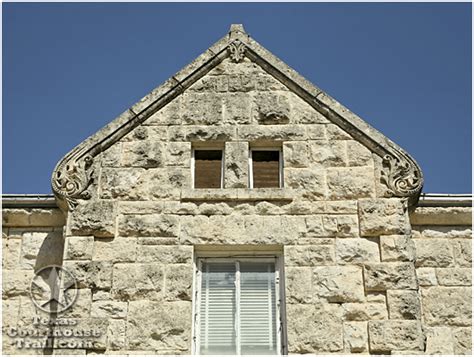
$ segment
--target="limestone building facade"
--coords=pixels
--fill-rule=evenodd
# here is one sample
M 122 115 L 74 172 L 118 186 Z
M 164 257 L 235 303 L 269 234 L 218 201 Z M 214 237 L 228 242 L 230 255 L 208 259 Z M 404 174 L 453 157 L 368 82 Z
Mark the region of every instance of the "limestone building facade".
M 63 157 L 52 174 L 53 196 L 3 196 L 3 352 L 15 354 L 306 354 L 471 354 L 471 196 L 422 194 L 423 174 L 414 159 L 404 150 L 305 79 L 248 36 L 241 25 L 231 25 L 231 31 L 188 66 Z M 52 293 L 55 302 L 39 299 L 41 286 Z

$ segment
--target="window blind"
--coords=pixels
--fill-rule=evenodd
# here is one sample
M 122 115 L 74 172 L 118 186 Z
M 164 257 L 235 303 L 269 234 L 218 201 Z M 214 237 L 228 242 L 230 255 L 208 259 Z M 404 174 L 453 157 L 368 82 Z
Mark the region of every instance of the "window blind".
M 222 150 L 195 150 L 194 155 L 194 188 L 221 188 L 222 176 Z
M 201 270 L 200 329 L 200 354 L 277 354 L 278 352 L 275 270 L 275 262 L 251 262 L 236 261 L 227 263 L 203 262 Z
M 263 188 L 280 187 L 280 155 L 279 151 L 275 150 L 266 150 L 262 151 L 252 150 L 252 161 L 253 183 L 253 188 Z

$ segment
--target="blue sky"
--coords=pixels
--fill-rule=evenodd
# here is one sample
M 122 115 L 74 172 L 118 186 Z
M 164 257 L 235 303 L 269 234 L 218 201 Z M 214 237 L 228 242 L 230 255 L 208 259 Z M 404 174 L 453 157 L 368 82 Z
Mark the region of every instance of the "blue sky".
M 232 3 L 173 4 L 157 3 L 48 3 L 3 3 L 3 193 L 50 193 L 50 176 L 57 161 L 72 148 L 105 125 L 151 90 L 185 66 L 227 32 L 231 23 L 242 23 L 251 36 L 298 72 L 356 113 L 410 153 L 421 166 L 425 176 L 424 192 L 461 193 L 471 192 L 471 4 L 415 3 L 299 3 Z

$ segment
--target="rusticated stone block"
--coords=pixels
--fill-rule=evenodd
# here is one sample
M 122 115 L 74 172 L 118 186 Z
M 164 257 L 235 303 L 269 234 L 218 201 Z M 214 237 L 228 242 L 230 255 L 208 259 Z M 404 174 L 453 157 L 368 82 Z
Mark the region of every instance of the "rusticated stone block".
M 431 326 L 471 326 L 472 310 L 471 299 L 472 301 L 472 292 L 471 288 L 463 287 L 431 287 L 422 290 L 422 297 L 423 315 L 425 323 Z
M 163 156 L 164 156 L 162 143 L 151 140 L 145 140 L 141 141 L 123 142 L 122 163 L 122 167 L 134 167 L 153 168 L 163 166 L 164 162 Z
M 453 246 L 454 256 L 456 261 L 456 265 L 463 267 L 472 267 L 472 241 L 467 239 L 460 239 L 453 242 Z
M 181 99 L 183 99 L 179 96 L 166 105 L 161 109 L 157 112 L 152 115 L 145 121 L 143 125 L 148 125 L 152 126 L 161 125 L 181 125 Z
M 439 285 L 450 286 L 472 286 L 472 268 L 444 268 L 442 269 L 437 269 L 436 276 L 437 274 L 437 278 Z
M 75 210 L 70 213 L 71 217 L 69 225 L 70 225 L 70 230 L 73 235 L 82 236 L 109 237 L 113 237 L 115 233 L 116 207 L 116 203 L 112 201 L 95 200 L 93 201 L 81 202 L 76 208 Z
M 357 141 L 350 140 L 346 142 L 347 146 L 348 166 L 373 166 L 372 154 L 370 150 L 366 147 Z
M 61 318 L 65 317 L 70 318 L 83 318 L 89 316 L 91 312 L 91 308 L 92 296 L 91 289 L 77 289 L 77 295 L 76 299 L 70 308 L 65 311 L 61 313 Z
M 70 272 L 75 278 L 79 288 L 110 289 L 112 282 L 112 262 L 77 261 L 64 261 L 64 268 Z
M 160 294 L 163 289 L 163 278 L 164 274 L 163 269 L 164 268 L 157 263 L 153 264 L 140 264 L 120 263 L 114 265 L 112 287 L 111 291 L 114 298 L 120 300 L 137 300 L 146 299 L 155 300 L 162 294 Z
M 382 353 L 389 352 L 394 350 L 399 351 L 423 351 L 424 347 L 424 336 L 422 330 L 420 321 L 388 320 L 383 321 L 369 321 L 369 333 L 370 353 Z
M 390 236 L 380 236 L 380 243 L 381 255 L 382 261 L 386 262 L 393 261 L 391 262 L 410 261 L 414 261 L 415 257 L 415 246 L 412 238 L 408 236 L 404 235 L 394 235 Z
M 251 95 L 244 93 L 228 93 L 223 96 L 224 109 L 223 107 L 223 120 L 225 124 L 251 124 Z
M 190 167 L 191 149 L 191 142 L 168 142 L 165 150 L 165 164 L 168 166 L 173 166 Z
M 63 257 L 64 239 L 61 231 L 49 231 L 41 232 L 40 229 L 33 229 L 35 231 L 23 232 L 22 246 L 21 249 L 19 267 L 23 269 L 30 269 L 37 271 L 46 266 L 51 265 L 61 265 Z
M 129 311 L 127 319 L 127 327 L 126 331 L 129 348 L 132 350 L 158 350 L 156 349 L 168 350 L 172 349 L 175 353 L 190 354 L 189 348 L 191 344 L 191 324 L 192 306 L 191 302 L 185 301 L 174 302 L 150 301 L 130 301 L 129 306 Z
M 110 319 L 107 331 L 107 350 L 114 351 L 118 351 L 126 347 L 126 321 L 124 320 Z
M 247 142 L 229 142 L 225 144 L 225 174 L 224 176 L 226 188 L 244 188 L 248 187 L 248 160 L 249 150 Z
M 417 291 L 411 290 L 388 290 L 387 293 L 387 299 L 390 319 L 416 320 L 420 320 L 421 316 L 421 311 L 419 295 Z
M 128 302 L 123 302 L 108 300 L 98 300 L 93 302 L 92 301 L 91 310 L 91 317 L 108 318 L 115 319 L 122 318 L 126 318 L 127 314 Z
M 452 266 L 454 263 L 453 249 L 450 241 L 446 239 L 415 239 L 414 241 L 416 249 L 416 261 L 415 263 L 417 267 L 443 267 Z
M 21 239 L 8 239 L 2 238 L 2 268 L 11 270 L 17 268 L 20 261 Z
M 287 306 L 288 336 L 288 353 L 293 354 L 316 353 L 337 352 L 343 350 L 343 335 L 342 312 L 340 306 L 325 304 L 316 305 L 304 304 L 291 304 Z
M 2 270 L 2 277 L 3 281 L 2 284 L 2 288 L 3 298 L 7 297 L 10 298 L 14 296 L 22 295 L 26 296 L 29 292 L 30 285 L 31 281 L 34 276 L 34 272 L 31 270 L 18 270 Z
M 365 286 L 368 291 L 382 291 L 390 289 L 416 289 L 417 285 L 414 266 L 412 263 L 376 263 L 374 264 L 366 264 L 364 270 Z
M 167 301 L 192 300 L 193 265 L 189 264 L 168 264 L 165 269 L 165 300 Z
M 136 239 L 132 239 L 125 237 L 117 237 L 113 239 L 96 239 L 93 245 L 94 247 L 94 251 L 92 256 L 92 260 L 97 261 L 127 262 L 132 262 L 136 260 L 136 249 L 137 243 Z
M 373 239 L 336 239 L 336 252 L 337 262 L 340 264 L 348 263 L 349 264 L 360 263 L 379 262 L 380 260 L 379 246 L 377 241 Z
M 471 327 L 462 327 L 460 328 L 452 328 L 452 331 L 454 339 L 454 353 L 457 354 L 472 355 L 472 331 Z
M 319 198 L 326 195 L 326 187 L 324 175 L 320 170 L 300 169 L 289 169 L 285 168 L 284 173 L 285 187 L 296 189 L 303 189 L 306 196 L 311 195 L 309 196 Z
M 351 140 L 352 138 L 350 135 L 338 126 L 334 124 L 328 124 L 327 127 L 327 134 L 329 139 L 332 140 Z
M 346 303 L 342 305 L 344 312 L 344 319 L 348 321 L 357 321 L 380 320 L 384 320 L 388 318 L 387 308 L 385 303 L 371 303 L 365 302 L 363 303 Z
M 436 285 L 438 284 L 436 274 L 435 268 L 416 268 L 417 279 L 420 286 L 431 286 Z
M 149 245 L 141 244 L 137 246 L 137 262 L 159 262 L 164 265 L 171 264 L 177 264 L 181 263 L 186 264 L 191 264 L 193 257 L 193 246 L 180 246 L 158 245 Z
M 447 327 L 431 327 L 426 329 L 426 354 L 435 355 L 454 355 L 454 341 L 451 328 Z
M 307 142 L 303 141 L 294 141 L 290 142 L 283 142 L 283 155 L 284 159 L 285 167 L 300 168 L 306 168 L 310 163 L 309 158 L 309 154 Z
M 371 197 L 374 195 L 374 175 L 373 168 L 361 167 L 352 167 L 350 168 L 330 168 L 327 172 L 327 181 L 329 193 L 329 197 L 333 199 L 347 199 Z
M 217 94 L 197 93 L 190 93 L 184 94 L 182 98 L 182 111 L 181 113 L 182 119 L 185 124 L 196 125 L 214 125 L 222 122 L 222 99 Z
M 320 267 L 314 268 L 313 285 L 313 290 L 316 295 L 320 297 L 325 298 L 330 302 L 359 302 L 364 301 L 364 292 L 363 285 L 362 270 L 360 267 L 352 266 L 330 266 L 326 267 Z
M 65 255 L 65 259 L 72 260 L 91 260 L 92 256 L 94 240 L 94 236 L 74 237 L 66 237 L 66 244 L 65 248 L 66 252 Z
M 301 140 L 306 140 L 306 135 L 305 128 L 300 126 L 286 124 L 288 125 L 267 125 L 263 126 L 253 125 L 249 125 L 243 126 L 238 129 L 239 136 L 239 140 L 253 141 L 266 140 L 278 141 Z
M 146 176 L 148 172 L 141 168 L 104 168 L 101 173 L 100 188 L 100 198 L 105 199 L 136 200 L 143 200 L 147 199 L 146 192 L 144 185 L 146 181 Z
M 364 352 L 368 351 L 368 337 L 367 322 L 344 322 L 344 348 L 345 352 L 357 353 Z
M 168 131 L 169 141 L 179 141 L 181 142 L 186 141 L 190 142 L 197 141 L 218 141 L 222 142 L 235 140 L 237 133 L 237 127 L 230 125 L 206 126 L 193 126 L 184 127 L 178 126 L 169 127 Z
M 286 300 L 288 304 L 297 303 L 310 303 L 313 301 L 312 290 L 312 272 L 311 268 L 307 267 L 289 267 L 285 269 Z
M 318 141 L 314 141 L 309 143 L 309 147 L 310 153 L 311 163 L 325 166 L 326 167 L 330 167 L 347 166 L 347 162 L 346 147 L 344 142 L 334 141 L 330 142 Z
M 146 214 L 142 215 L 124 215 L 119 217 L 118 231 L 120 236 L 140 236 L 147 237 L 145 236 L 166 237 L 177 237 L 178 233 L 178 219 L 174 216 L 155 214 Z
M 253 116 L 254 120 L 261 124 L 286 124 L 290 122 L 290 104 L 286 94 L 272 93 L 259 93 L 254 97 Z
M 398 234 L 405 234 L 408 228 L 408 216 L 405 209 L 404 204 L 400 199 L 396 198 L 386 199 L 379 198 L 377 199 L 363 199 L 359 200 L 359 208 L 360 232 L 362 236 L 374 236 Z
M 299 246 L 285 246 L 285 264 L 288 266 L 314 266 L 332 264 L 335 262 L 334 251 L 334 246 L 330 245 L 303 245 Z

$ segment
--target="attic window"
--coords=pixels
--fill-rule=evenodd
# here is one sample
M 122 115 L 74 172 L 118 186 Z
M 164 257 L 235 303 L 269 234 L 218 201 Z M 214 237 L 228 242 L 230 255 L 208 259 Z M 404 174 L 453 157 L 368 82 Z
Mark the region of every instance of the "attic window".
M 265 149 L 259 148 L 257 149 L 250 150 L 249 167 L 250 188 L 281 188 L 283 184 L 283 175 L 281 153 L 281 149 L 277 148 L 278 149 L 273 148 Z
M 223 188 L 223 149 L 194 149 L 192 158 L 193 174 L 193 187 L 198 189 L 201 188 Z

